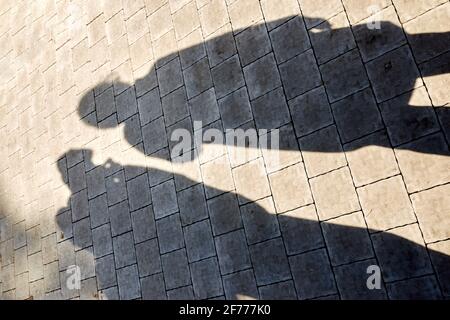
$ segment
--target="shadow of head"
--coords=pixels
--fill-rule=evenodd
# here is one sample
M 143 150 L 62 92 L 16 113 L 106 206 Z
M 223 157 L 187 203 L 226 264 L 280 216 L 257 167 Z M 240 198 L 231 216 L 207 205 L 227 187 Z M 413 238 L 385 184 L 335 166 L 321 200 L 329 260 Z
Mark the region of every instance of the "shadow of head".
M 302 145 L 302 150 L 317 152 L 342 152 L 340 144 L 330 143 L 329 138 L 337 138 L 351 150 L 367 145 L 392 146 L 424 153 L 449 155 L 447 140 L 450 134 L 450 108 L 432 104 L 421 78 L 450 72 L 450 33 L 436 33 L 405 35 L 402 27 L 387 21 L 362 23 L 351 27 L 335 28 L 327 21 L 315 18 L 295 16 L 271 23 L 269 32 L 264 24 L 254 26 L 235 34 L 228 33 L 179 51 L 179 56 L 162 57 L 155 63 L 156 68 L 134 83 L 121 83 L 118 79 L 113 86 L 103 83 L 95 87 L 96 97 L 90 92 L 84 96 L 78 109 L 81 118 L 89 124 L 103 128 L 113 128 L 124 121 L 126 139 L 132 145 L 144 149 L 146 154 L 152 154 L 166 147 L 172 152 L 174 145 L 182 142 L 194 149 L 194 139 L 185 141 L 174 133 L 177 129 L 186 131 L 193 137 L 196 123 L 203 131 L 214 128 L 222 132 L 239 128 L 256 131 L 280 129 L 280 140 L 275 149 L 298 151 L 298 145 L 290 138 L 317 134 L 316 143 Z M 409 143 L 434 132 L 431 143 Z M 95 110 L 97 121 L 93 122 L 91 117 L 86 117 L 86 110 Z M 208 48 L 208 58 L 204 53 L 204 47 Z M 251 139 L 244 134 L 243 141 Z M 269 45 L 269 37 L 272 43 L 273 51 Z M 207 138 L 201 143 L 211 143 Z M 441 93 L 446 100 L 448 93 Z M 269 150 L 273 145 L 263 146 Z M 225 141 L 233 145 L 235 141 Z M 407 38 L 413 50 L 407 44 Z M 261 147 L 259 140 L 256 147 Z

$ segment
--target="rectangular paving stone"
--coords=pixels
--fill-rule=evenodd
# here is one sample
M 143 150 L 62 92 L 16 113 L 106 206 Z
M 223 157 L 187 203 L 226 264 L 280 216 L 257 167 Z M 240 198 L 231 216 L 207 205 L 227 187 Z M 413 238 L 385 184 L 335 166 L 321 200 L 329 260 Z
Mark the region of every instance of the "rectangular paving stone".
M 156 228 L 157 230 L 161 254 L 176 250 L 184 247 L 184 242 L 183 235 L 180 218 L 178 213 L 163 218 L 156 221 Z
M 185 286 L 187 287 L 183 287 L 173 290 L 167 291 L 167 298 L 170 300 L 194 300 L 194 297 L 193 290 L 192 286 Z
M 217 98 L 221 98 L 236 90 L 245 85 L 242 68 L 241 68 L 238 56 L 235 55 L 228 59 L 211 69 L 211 73 L 216 93 Z
M 210 66 L 213 67 L 226 60 L 235 54 L 236 54 L 236 47 L 235 40 L 232 33 L 231 24 L 227 23 L 221 27 L 216 31 L 204 39 L 205 44 Z
M 256 279 L 257 285 L 264 285 L 291 279 L 291 274 L 289 267 L 288 260 L 285 251 L 283 242 L 281 238 L 277 238 L 271 240 L 250 246 L 249 248 Z
M 90 219 L 89 218 L 85 218 L 83 219 L 78 221 L 73 224 L 74 241 L 74 245 L 78 248 L 81 249 L 92 246 L 92 234 L 91 230 Z
M 45 264 L 58 260 L 57 245 L 56 233 L 54 233 L 42 238 L 42 245 L 43 263 Z
M 217 102 L 214 88 L 211 88 L 196 97 L 192 98 L 189 102 L 189 110 L 193 121 L 201 121 L 204 126 L 209 124 L 221 118 L 220 117 L 219 108 Z
M 168 146 L 168 144 L 165 127 L 164 120 L 163 116 L 153 121 L 142 127 L 142 133 L 143 137 L 144 147 L 146 154 L 152 154 L 161 149 Z
M 289 261 L 291 268 L 293 278 L 299 299 L 308 299 L 332 294 L 336 293 L 336 288 L 332 272 L 325 249 L 321 249 L 310 252 L 290 257 L 289 256 Z
M 421 278 L 409 279 L 393 283 L 391 284 L 387 284 L 387 289 L 390 299 L 395 300 L 429 300 L 427 299 L 436 300 L 441 299 L 441 296 L 438 284 L 436 280 L 435 276 L 426 276 Z
M 230 164 L 227 155 L 223 156 L 205 164 L 201 165 L 201 169 L 204 183 L 205 187 L 206 196 L 208 199 L 218 195 L 224 192 L 230 191 L 235 188 Z M 214 188 L 208 187 L 209 186 L 214 186 Z
M 18 223 L 13 226 L 14 242 L 14 249 L 17 249 L 21 247 L 26 245 L 26 225 L 25 221 Z
M 151 49 L 151 39 L 149 33 L 145 33 L 139 38 L 132 44 L 130 46 L 130 57 L 133 69 L 136 70 L 145 65 L 149 61 L 153 58 L 153 53 Z
M 388 229 L 416 222 L 416 219 L 405 187 L 401 176 L 397 176 L 369 185 L 357 189 L 358 194 L 365 217 L 366 222 L 371 232 Z
M 268 181 L 265 170 L 264 165 L 262 158 L 259 158 L 237 168 L 234 168 L 232 171 L 240 204 L 243 204 L 263 198 L 270 195 L 270 190 Z
M 100 196 L 93 199 L 89 200 L 89 210 L 91 222 L 91 226 L 94 228 L 108 222 L 109 218 L 107 200 L 106 194 L 104 194 Z
M 136 263 L 136 256 L 133 238 L 132 231 L 127 233 L 123 234 L 113 238 L 113 243 L 114 255 L 117 268 L 120 268 L 131 265 Z
M 292 255 L 319 248 L 324 246 L 324 243 L 316 211 L 314 205 L 309 205 L 277 216 L 286 249 L 287 255 Z
M 85 188 L 86 188 L 86 181 L 84 163 L 82 162 L 73 167 L 68 169 L 69 184 L 72 193 L 75 193 Z
M 163 66 L 157 69 L 157 75 L 159 86 L 161 96 L 165 96 L 167 94 L 183 85 L 183 77 L 181 69 L 180 59 L 178 58 L 172 60 Z
M 317 59 L 319 65 L 327 62 L 356 47 L 356 44 L 345 12 L 343 12 L 331 18 L 322 24 L 317 26 L 318 29 L 323 28 L 321 32 L 311 32 L 310 34 L 311 40 Z M 323 25 L 331 25 L 332 28 L 325 26 Z
M 347 96 L 368 86 L 369 84 L 358 50 L 355 49 L 342 55 L 335 59 L 328 62 L 320 67 L 323 79 L 329 98 L 330 102 L 334 102 Z
M 167 2 L 165 5 L 156 10 L 151 14 L 147 18 L 148 23 L 150 31 L 152 38 L 152 40 L 156 40 L 168 31 L 173 27 L 172 19 L 167 19 L 170 15 L 170 8 Z
M 298 2 L 295 0 L 283 0 L 277 4 L 272 1 L 268 0 L 262 0 L 261 3 L 261 7 L 263 11 L 265 19 L 268 23 L 269 30 L 274 28 L 281 24 L 290 18 L 290 17 L 299 15 L 300 11 Z
M 28 253 L 29 255 L 37 252 L 41 250 L 41 231 L 39 226 L 36 226 L 31 229 L 27 230 L 26 234 L 27 238 L 27 243 Z
M 441 186 L 428 190 L 413 194 L 411 198 L 424 239 L 426 243 L 433 242 L 440 240 L 444 240 L 450 237 L 450 232 L 448 222 L 448 214 L 450 207 L 450 201 L 449 196 L 450 186 L 449 184 Z
M 105 119 L 113 114 L 117 111 L 115 104 L 114 94 L 113 89 L 114 88 L 110 87 L 97 96 L 95 97 L 95 101 L 97 120 L 101 121 Z
M 434 132 L 438 130 L 438 123 L 425 87 L 421 87 L 379 105 L 386 125 L 388 134 L 391 141 L 394 146 L 402 144 Z
M 394 0 L 393 2 L 395 6 L 401 21 L 406 22 L 417 17 L 432 8 L 436 7 L 440 4 L 446 2 L 442 0 L 419 1 L 417 0 L 407 1 L 409 0 Z
M 45 290 L 46 292 L 50 292 L 60 288 L 59 270 L 58 263 L 56 260 L 55 262 L 49 263 L 51 264 L 44 265 L 44 280 Z
M 117 270 L 117 279 L 120 299 L 125 300 L 138 299 L 141 295 L 141 290 L 138 273 L 136 265 L 133 265 Z
M 83 190 L 81 191 L 76 193 L 72 195 L 70 199 L 71 203 L 72 215 L 72 219 L 74 222 L 84 218 L 88 216 L 89 214 L 88 201 L 88 197 L 87 190 Z
M 216 236 L 225 233 L 241 228 L 242 224 L 240 214 L 238 203 L 235 193 L 226 193 L 214 198 L 207 201 L 211 222 L 213 234 Z
M 21 274 L 16 276 L 15 282 L 16 284 L 16 299 L 19 300 L 24 300 L 28 298 L 29 298 L 30 294 L 29 295 L 29 290 L 28 273 L 23 273 Z
M 254 271 L 250 269 L 229 275 L 223 277 L 223 284 L 225 295 L 228 300 L 232 300 L 241 299 L 245 296 L 245 299 L 257 299 L 259 296 L 253 272 Z
M 299 137 L 307 134 L 329 125 L 333 123 L 333 119 L 327 97 L 323 86 L 321 86 L 295 98 L 289 101 L 289 107 L 292 119 L 296 134 Z
M 131 219 L 133 232 L 135 243 L 139 243 L 156 237 L 156 228 L 152 206 L 148 206 L 144 208 L 131 213 Z
M 290 117 L 288 107 L 286 101 L 282 88 L 278 88 L 258 98 L 252 102 L 252 108 L 255 121 L 256 125 L 258 129 L 272 129 L 279 128 L 280 126 L 290 122 Z
M 95 276 L 95 261 L 93 253 L 93 249 L 94 248 L 90 247 L 85 249 L 77 251 L 76 250 L 75 257 L 75 265 L 79 267 L 81 272 L 81 280 L 87 279 Z
M 450 181 L 449 160 L 449 151 L 442 134 L 434 134 L 402 146 L 402 147 L 394 150 L 407 188 L 410 193 L 432 187 Z M 436 157 L 437 154 L 444 155 L 444 157 Z
M 294 285 L 293 280 L 282 282 L 265 286 L 259 287 L 259 292 L 261 300 L 297 300 L 297 296 Z
M 346 160 L 343 153 L 339 135 L 334 125 L 325 128 L 299 139 L 299 143 L 308 177 L 313 177 L 330 171 L 346 165 Z
M 420 86 L 422 82 L 420 81 L 416 81 L 420 76 L 411 52 L 408 46 L 403 46 L 382 56 L 370 62 L 366 65 L 368 75 L 372 85 L 377 101 L 382 102 L 392 98 Z
M 95 278 L 89 278 L 91 279 L 86 279 L 81 281 L 80 297 L 78 297 L 82 300 L 98 300 L 98 290 L 96 280 Z
M 126 185 L 124 173 L 123 171 L 120 171 L 106 178 L 106 185 L 108 204 L 110 207 L 126 199 L 127 195 Z
M 301 8 L 303 14 L 305 18 L 305 23 L 308 29 L 309 29 L 318 25 L 324 21 L 335 15 L 343 10 L 343 6 L 341 1 L 337 0 L 299 0 L 298 2 Z
M 114 255 L 111 254 L 106 256 L 99 258 L 95 260 L 95 267 L 98 289 L 100 290 L 111 287 L 117 285 L 117 280 L 114 259 Z
M 424 275 L 431 272 L 431 265 L 419 228 L 417 224 L 414 224 L 393 229 L 388 232 L 377 233 L 371 236 L 376 255 L 378 259 L 383 276 L 383 278 L 386 282 L 390 282 Z
M 280 232 L 275 209 L 274 203 L 271 197 L 270 197 L 242 206 L 241 211 L 242 219 L 246 233 L 248 243 L 253 244 L 280 236 Z
M 151 188 L 151 192 L 153 203 L 153 208 L 156 219 L 160 219 L 178 211 L 177 197 L 176 196 L 174 181 L 173 180 L 169 180 L 157 186 Z
M 119 123 L 130 117 L 138 111 L 137 106 L 137 104 L 134 87 L 130 87 L 130 88 L 126 90 L 116 97 L 117 118 Z
M 111 227 L 111 232 L 113 237 L 131 230 L 132 226 L 131 225 L 131 220 L 129 211 L 128 202 L 124 201 L 120 203 L 109 208 L 110 221 Z
M 371 258 L 374 256 L 368 232 L 362 212 L 359 212 L 325 221 L 321 225 L 325 241 L 329 252 L 331 263 L 334 266 Z
M 444 296 L 446 297 L 450 296 L 450 273 L 447 267 L 447 259 L 450 252 L 450 241 L 446 240 L 448 241 L 443 241 L 432 244 L 427 245 L 433 265 L 433 266 L 436 271 L 437 278 L 440 284 L 441 289 Z
M 193 125 L 191 117 L 188 116 L 182 120 L 168 127 L 167 128 L 167 134 L 170 153 L 171 159 L 178 157 L 184 158 L 180 157 L 185 153 L 186 153 L 185 157 L 190 160 L 192 160 L 193 156 L 186 152 L 194 148 L 194 143 L 193 139 L 189 140 L 185 139 L 181 145 L 180 144 L 183 134 L 186 135 L 189 133 L 191 137 L 193 136 Z
M 241 229 L 216 237 L 215 242 L 217 253 L 221 274 L 227 274 L 242 270 L 251 267 L 251 263 L 249 253 L 245 236 L 244 231 Z
M 194 31 L 188 35 L 184 38 L 178 41 L 178 45 L 181 64 L 183 69 L 187 68 L 205 56 L 206 52 L 205 45 L 202 40 L 203 40 L 202 30 L 199 28 Z
M 343 214 L 360 210 L 360 207 L 350 173 L 348 168 L 343 168 L 312 179 L 310 181 L 312 193 L 316 204 L 317 210 L 320 220 L 324 220 L 339 216 Z M 335 186 L 341 186 L 338 188 Z
M 57 244 L 58 258 L 60 270 L 65 270 L 70 266 L 75 264 L 75 250 L 73 243 L 73 239 L 68 239 Z M 34 259 L 38 260 L 41 259 L 41 265 L 42 263 L 42 258 L 41 253 L 40 253 L 30 256 L 29 257 L 29 262 L 31 265 L 31 260 Z M 30 278 L 31 280 L 31 269 L 30 271 Z
M 25 272 L 28 270 L 27 255 L 27 247 L 22 247 L 22 248 L 14 250 L 14 257 L 15 271 L 15 275 L 17 275 Z
M 267 30 L 265 24 L 258 24 L 248 28 L 239 34 L 235 36 L 236 45 L 239 52 L 239 57 L 243 67 L 253 62 L 271 51 L 271 45 Z M 235 49 L 234 40 L 233 42 L 233 46 Z M 221 37 L 229 37 L 227 35 Z
M 204 220 L 199 222 L 192 224 L 183 228 L 184 237 L 186 245 L 187 256 L 190 263 L 196 261 L 204 259 L 216 255 L 215 250 L 211 227 L 209 220 Z
M 341 266 L 334 269 L 337 284 L 342 299 L 347 300 L 387 300 L 387 295 L 383 285 L 380 289 L 369 290 L 367 286 L 367 279 L 368 275 L 367 272 L 370 266 L 377 266 L 377 261 L 373 259 L 363 261 Z
M 167 298 L 165 290 L 164 282 L 164 278 L 162 273 L 153 275 L 141 279 L 142 299 L 147 300 L 166 300 Z
M 253 116 L 249 99 L 248 94 L 246 88 L 242 88 L 219 100 L 218 103 L 222 122 L 225 128 L 235 128 L 253 119 Z
M 148 92 L 144 95 L 137 99 L 138 107 L 138 111 L 140 119 L 141 125 L 144 126 L 150 122 L 162 116 L 162 110 L 160 97 L 158 88 L 154 88 L 154 89 Z
M 105 176 L 103 166 L 99 166 L 86 173 L 87 185 L 88 191 L 88 195 L 89 199 L 91 199 L 97 196 L 106 192 L 105 180 Z
M 183 71 L 184 79 L 186 86 L 187 97 L 190 98 L 194 97 L 208 89 L 213 86 L 212 79 L 208 59 L 205 57 Z
M 433 102 L 434 106 L 442 106 L 448 104 L 450 101 L 450 97 L 447 89 L 450 81 L 450 75 L 444 70 L 448 70 L 448 63 L 450 55 L 450 52 L 448 52 L 431 60 L 420 65 L 420 71 L 424 77 L 423 79 L 430 97 Z M 448 130 L 448 127 L 445 129 Z M 427 76 L 432 75 L 434 76 Z
M 92 239 L 95 258 L 104 256 L 113 252 L 113 249 L 111 233 L 110 224 L 108 223 L 94 229 L 92 229 Z
M 184 190 L 180 191 L 177 195 L 180 210 L 180 214 L 181 222 L 183 226 L 202 220 L 208 217 L 205 196 L 203 186 L 202 184 L 199 184 Z
M 142 208 L 150 204 L 151 202 L 150 189 L 147 175 L 143 174 L 127 182 L 128 199 L 131 211 Z
M 126 128 L 125 137 L 127 141 L 130 145 L 135 146 L 141 143 L 142 143 L 143 139 L 142 135 L 141 126 L 138 115 L 136 113 L 124 121 L 124 124 Z M 141 144 L 140 146 L 142 150 L 143 149 Z
M 331 106 L 341 138 L 344 143 L 358 138 L 383 128 L 382 120 L 379 112 L 371 89 L 367 88 L 333 104 Z
M 206 36 L 212 33 L 228 22 L 230 21 L 228 16 L 226 3 L 222 0 L 213 0 L 208 2 L 200 8 L 199 6 L 199 15 L 203 32 L 205 36 Z
M 303 164 L 297 164 L 269 175 L 269 179 L 275 204 L 276 212 L 279 213 L 285 212 L 296 208 L 302 206 L 312 203 L 313 201 L 310 191 L 305 170 Z M 295 188 L 286 189 L 286 186 L 295 186 Z
M 159 252 L 159 248 L 157 239 L 152 239 L 138 244 L 135 246 L 136 250 L 136 254 L 139 273 L 140 277 L 151 275 L 162 272 L 161 261 Z
M 181 250 L 174 251 L 161 256 L 161 261 L 165 279 L 166 289 L 168 290 L 184 286 L 191 284 L 190 272 L 187 260 L 186 249 L 179 249 Z
M 223 294 L 223 289 L 219 271 L 219 267 L 217 262 L 217 258 L 211 258 L 193 263 L 190 266 L 193 286 L 194 291 L 194 295 L 196 299 L 204 299 L 219 296 Z
M 358 22 L 376 12 L 390 5 L 392 3 L 388 0 L 343 0 L 343 4 L 347 13 L 351 24 L 354 24 Z M 367 10 L 372 5 L 374 6 L 372 10 Z
M 234 32 L 236 33 L 253 24 L 263 19 L 262 11 L 260 5 L 259 1 L 255 0 L 236 0 L 228 6 L 228 11 L 233 28 Z
M 248 88 L 249 96 L 251 100 L 255 99 L 267 93 L 280 86 L 281 84 L 280 76 L 275 62 L 274 55 L 271 53 L 254 62 L 243 68 L 244 75 Z

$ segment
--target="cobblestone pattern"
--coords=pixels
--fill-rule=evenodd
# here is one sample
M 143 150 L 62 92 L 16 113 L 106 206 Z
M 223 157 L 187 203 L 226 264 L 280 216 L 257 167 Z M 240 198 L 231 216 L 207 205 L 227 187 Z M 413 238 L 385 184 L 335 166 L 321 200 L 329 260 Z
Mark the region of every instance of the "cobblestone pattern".
M 4 299 L 240 299 L 398 299 L 450 297 L 450 152 L 450 90 L 450 3 L 446 0 L 421 1 L 389 0 L 201 0 L 25 1 L 2 1 L 0 7 L 0 177 L 0 296 Z M 251 150 L 245 163 L 233 161 L 231 147 L 200 154 L 187 168 L 188 178 L 170 171 L 128 165 L 133 149 L 159 159 L 171 159 L 170 133 L 177 128 L 192 129 L 192 120 L 201 120 L 209 128 L 281 128 L 281 161 L 274 164 L 272 150 Z M 380 265 L 382 273 L 381 290 L 366 289 L 367 266 Z M 72 264 L 81 267 L 81 289 L 70 291 L 66 284 Z M 369 30 L 365 24 L 373 18 L 383 21 L 381 31 Z M 120 124 L 125 128 L 125 138 L 111 129 Z M 118 156 L 105 164 L 101 154 Z

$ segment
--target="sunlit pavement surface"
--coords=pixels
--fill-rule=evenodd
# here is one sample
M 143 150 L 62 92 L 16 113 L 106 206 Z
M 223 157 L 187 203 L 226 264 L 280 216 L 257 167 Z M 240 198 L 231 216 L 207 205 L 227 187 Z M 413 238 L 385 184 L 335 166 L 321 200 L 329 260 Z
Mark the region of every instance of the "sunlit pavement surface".
M 450 298 L 450 2 L 445 0 L 135 0 L 70 1 L 66 0 L 0 1 L 0 297 L 4 299 L 436 299 Z M 193 158 L 178 162 L 172 133 L 184 128 L 193 135 L 215 128 L 215 133 L 237 128 L 258 130 L 260 140 L 279 128 L 279 151 L 271 147 L 239 147 L 223 142 L 197 144 L 192 141 Z

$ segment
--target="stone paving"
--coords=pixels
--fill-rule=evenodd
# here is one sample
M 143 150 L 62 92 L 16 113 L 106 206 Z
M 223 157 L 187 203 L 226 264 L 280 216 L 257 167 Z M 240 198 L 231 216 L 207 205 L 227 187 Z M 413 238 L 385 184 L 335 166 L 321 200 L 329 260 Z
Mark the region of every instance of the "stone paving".
M 4 299 L 450 299 L 450 2 L 446 0 L 150 0 L 79 1 L 75 0 L 9 1 L 0 1 L 0 195 L 0 297 Z M 180 127 L 196 135 L 195 121 L 202 121 L 202 130 L 257 129 L 262 138 L 279 129 L 280 148 L 241 148 L 215 141 L 204 145 L 190 144 L 195 156 L 185 160 L 172 136 Z M 381 288 L 369 290 L 367 283 L 372 265 L 381 269 Z

